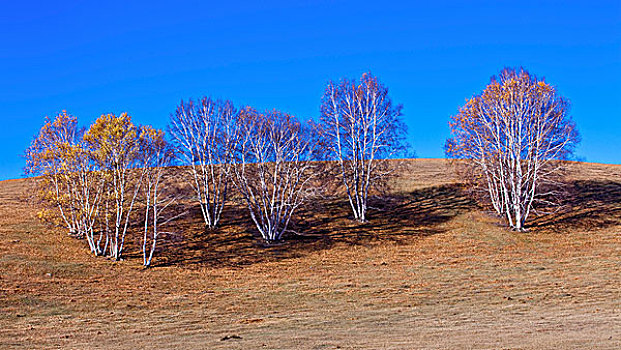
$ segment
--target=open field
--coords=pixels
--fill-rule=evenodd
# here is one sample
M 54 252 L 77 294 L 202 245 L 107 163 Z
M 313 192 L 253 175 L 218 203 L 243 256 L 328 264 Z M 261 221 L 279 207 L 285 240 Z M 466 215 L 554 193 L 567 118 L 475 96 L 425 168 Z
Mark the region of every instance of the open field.
M 51 348 L 274 349 L 621 349 L 621 166 L 575 163 L 569 188 L 575 195 L 563 213 L 536 218 L 527 233 L 514 233 L 502 227 L 497 219 L 471 201 L 450 173 L 443 160 L 412 160 L 398 183 L 396 197 L 391 203 L 377 203 L 366 226 L 350 222 L 346 203 L 316 203 L 324 214 L 314 207 L 300 213 L 297 229 L 309 234 L 272 247 L 262 247 L 253 236 L 244 210 L 227 210 L 223 229 L 214 233 L 202 232 L 199 217 L 190 217 L 179 224 L 179 233 L 170 237 L 166 249 L 155 259 L 155 268 L 144 271 L 134 243 L 126 260 L 118 263 L 90 256 L 86 244 L 36 220 L 34 208 L 26 201 L 28 185 L 25 180 L 0 181 L 0 348 Z

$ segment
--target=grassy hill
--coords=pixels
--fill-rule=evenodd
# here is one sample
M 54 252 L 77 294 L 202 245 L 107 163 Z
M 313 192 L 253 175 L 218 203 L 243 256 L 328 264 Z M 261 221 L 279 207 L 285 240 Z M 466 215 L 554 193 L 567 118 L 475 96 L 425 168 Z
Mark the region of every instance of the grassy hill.
M 266 248 L 257 241 L 243 208 L 228 208 L 221 231 L 203 232 L 200 217 L 192 214 L 178 224 L 156 259 L 154 269 L 142 270 L 135 243 L 124 261 L 117 263 L 90 256 L 84 242 L 67 236 L 62 229 L 49 228 L 34 217 L 35 210 L 28 202 L 28 180 L 0 181 L 0 348 L 84 348 L 275 349 L 444 348 L 507 349 L 621 349 L 621 166 L 580 163 L 573 164 L 569 188 L 573 196 L 562 213 L 533 219 L 529 233 L 511 232 L 500 225 L 498 219 L 469 199 L 441 159 L 408 160 L 390 201 L 375 201 L 368 225 L 351 223 L 345 201 L 318 201 L 300 213 L 295 229 L 306 234 Z

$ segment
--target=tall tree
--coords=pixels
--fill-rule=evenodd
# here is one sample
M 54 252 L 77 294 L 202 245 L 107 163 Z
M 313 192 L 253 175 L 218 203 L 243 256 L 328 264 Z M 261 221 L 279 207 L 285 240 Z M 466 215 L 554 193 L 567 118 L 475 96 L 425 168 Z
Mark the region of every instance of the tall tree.
M 171 118 L 169 130 L 184 164 L 189 166 L 189 181 L 193 189 L 200 207 L 206 227 L 213 230 L 218 224 L 227 198 L 229 187 L 228 179 L 235 149 L 238 138 L 236 126 L 238 113 L 231 101 L 215 100 L 209 97 L 204 97 L 197 102 L 191 100 L 186 103 L 182 101 Z
M 504 68 L 498 77 L 494 76 L 484 91 L 470 99 L 450 121 L 452 136 L 445 144 L 447 157 L 464 160 L 456 163 L 476 188 L 483 188 L 497 214 L 505 217 L 510 227 L 519 231 L 524 230 L 524 224 L 537 203 L 554 204 L 553 198 L 559 193 L 556 189 L 563 169 L 563 160 L 571 155 L 579 139 L 576 127 L 569 115 L 569 101 L 560 95 L 554 87 L 523 69 Z
M 167 166 L 171 165 L 174 155 L 171 147 L 165 139 L 163 131 L 155 129 L 149 126 L 141 127 L 140 139 L 141 159 L 141 165 L 145 171 L 145 179 L 143 188 L 145 213 L 144 222 L 144 228 L 142 245 L 143 259 L 143 265 L 146 267 L 150 266 L 155 253 L 158 240 L 161 233 L 160 229 L 162 214 L 175 200 L 175 198 L 170 191 L 165 191 L 162 187 Z
M 407 131 L 402 119 L 402 105 L 394 105 L 388 93 L 388 88 L 381 84 L 378 79 L 369 73 L 364 73 L 359 80 L 342 79 L 339 83 L 329 81 L 322 100 L 321 117 L 324 140 L 329 159 L 337 160 L 339 167 L 339 174 L 345 189 L 355 220 L 365 223 L 367 216 L 369 190 L 383 182 L 389 173 L 386 160 L 406 150 L 405 137 Z
M 94 160 L 98 163 L 101 170 L 105 174 L 107 182 L 106 186 L 110 192 L 111 213 L 114 229 L 110 236 L 110 255 L 116 260 L 121 260 L 126 236 L 131 220 L 131 213 L 135 206 L 141 186 L 145 176 L 145 168 L 139 168 L 140 154 L 139 129 L 132 123 L 131 118 L 126 112 L 117 116 L 113 114 L 105 114 L 99 117 L 89 128 L 84 137 L 85 142 Z
M 39 132 L 25 152 L 26 163 L 25 174 L 40 176 L 41 194 L 57 211 L 69 234 L 78 234 L 78 214 L 71 195 L 73 182 L 69 179 L 72 170 L 64 159 L 68 152 L 80 142 L 82 132 L 78 127 L 77 118 L 63 111 L 53 118 L 46 117 L 44 123 Z
M 47 118 L 39 133 L 26 152 L 27 166 L 27 172 L 31 174 L 40 175 L 43 198 L 54 204 L 57 209 L 58 215 L 65 224 L 70 234 L 86 239 L 93 254 L 98 255 L 103 252 L 100 245 L 102 236 L 97 237 L 95 230 L 96 220 L 99 212 L 103 185 L 103 179 L 83 141 L 83 130 L 78 127 L 78 119 L 64 111 L 51 120 Z
M 279 241 L 288 227 L 295 211 L 310 194 L 309 182 L 316 175 L 312 161 L 315 155 L 316 145 L 313 141 L 310 126 L 299 121 L 293 116 L 277 111 L 260 113 L 253 109 L 247 108 L 240 113 L 239 122 L 240 141 L 236 153 L 237 158 L 233 167 L 233 182 L 247 206 L 251 217 L 263 239 L 268 242 Z

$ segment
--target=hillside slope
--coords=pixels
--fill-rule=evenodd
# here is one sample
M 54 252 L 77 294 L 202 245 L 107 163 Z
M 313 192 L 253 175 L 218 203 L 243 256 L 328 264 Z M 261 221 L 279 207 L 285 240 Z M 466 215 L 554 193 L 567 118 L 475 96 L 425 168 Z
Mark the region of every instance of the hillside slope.
M 472 202 L 452 177 L 443 160 L 410 160 L 396 187 L 399 196 L 388 204 L 378 202 L 365 226 L 350 222 L 345 202 L 316 203 L 325 214 L 318 214 L 315 207 L 300 213 L 297 228 L 309 234 L 272 247 L 262 247 L 252 235 L 244 210 L 232 208 L 224 219 L 225 228 L 212 234 L 200 230 L 200 218 L 189 217 L 178 224 L 152 270 L 142 270 L 136 252 L 130 252 L 127 260 L 117 263 L 89 255 L 84 243 L 39 222 L 27 200 L 28 180 L 0 181 L 0 349 L 99 348 L 264 349 L 402 349 L 437 348 L 446 349 L 621 349 L 621 166 L 574 163 L 570 187 L 575 196 L 563 213 L 535 219 L 528 234 L 506 231 L 495 218 Z

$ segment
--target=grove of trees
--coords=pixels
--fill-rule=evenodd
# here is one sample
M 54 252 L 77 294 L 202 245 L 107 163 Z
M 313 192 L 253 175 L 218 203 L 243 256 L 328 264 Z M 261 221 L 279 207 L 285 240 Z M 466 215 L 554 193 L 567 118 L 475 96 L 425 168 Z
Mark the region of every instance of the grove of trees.
M 92 254 L 108 256 L 116 260 L 122 260 L 127 232 L 135 225 L 136 209 L 139 205 L 145 206 L 143 250 L 145 265 L 149 265 L 157 240 L 158 219 L 164 208 L 159 207 L 162 197 L 158 194 L 162 184 L 162 172 L 172 159 L 172 153 L 161 131 L 147 126 L 137 126 L 133 124 L 129 115 L 125 113 L 119 115 L 105 114 L 100 117 L 86 130 L 78 128 L 77 118 L 63 111 L 53 119 L 48 118 L 26 152 L 27 165 L 25 170 L 30 174 L 39 175 L 39 194 L 48 206 L 40 215 L 65 226 L 69 234 L 85 239 Z M 146 247 L 151 236 L 150 252 Z
M 53 118 L 47 118 L 26 152 L 26 173 L 36 176 L 39 197 L 45 208 L 38 214 L 44 219 L 65 227 L 68 233 L 86 241 L 92 254 L 122 260 L 129 236 L 140 242 L 144 266 L 151 266 L 165 224 L 174 227 L 177 218 L 199 211 L 207 234 L 219 234 L 223 212 L 236 202 L 245 207 L 258 235 L 268 244 L 281 240 L 289 233 L 298 209 L 320 196 L 334 196 L 325 192 L 327 182 L 340 187 L 350 207 L 353 220 L 363 223 L 368 220 L 369 197 L 385 187 L 394 169 L 387 160 L 406 154 L 406 128 L 402 118 L 402 106 L 393 102 L 386 87 L 373 75 L 366 73 L 359 78 L 327 82 L 317 122 L 301 120 L 292 115 L 276 110 L 259 111 L 249 106 L 236 106 L 230 101 L 206 97 L 180 102 L 171 116 L 167 131 L 134 124 L 127 113 L 102 115 L 86 129 L 79 127 L 77 118 L 63 111 Z M 497 213 L 505 217 L 512 229 L 522 230 L 536 203 L 552 203 L 564 159 L 570 154 L 578 138 L 575 126 L 568 116 L 568 103 L 552 86 L 523 70 L 505 69 L 482 93 L 472 98 L 450 121 L 453 137 L 446 142 L 446 156 L 457 160 L 460 172 L 475 189 L 483 189 Z M 184 205 L 197 207 L 196 211 L 182 209 Z

